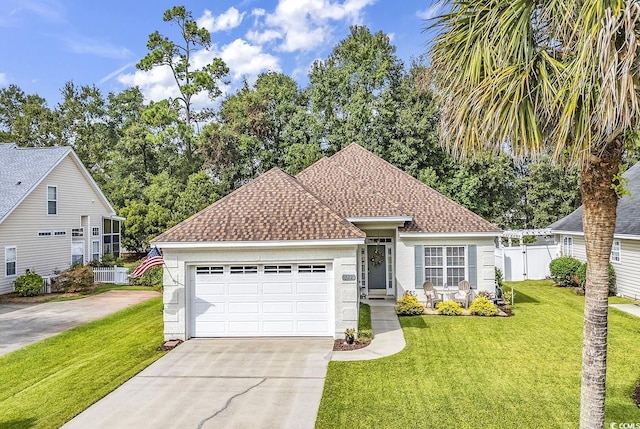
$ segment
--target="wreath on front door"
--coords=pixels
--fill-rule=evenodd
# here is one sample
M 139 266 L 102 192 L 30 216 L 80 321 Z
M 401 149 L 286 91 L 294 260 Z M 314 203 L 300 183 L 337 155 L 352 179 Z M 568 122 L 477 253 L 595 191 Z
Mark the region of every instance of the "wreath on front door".
M 377 246 L 370 258 L 370 261 L 374 267 L 376 267 L 382 264 L 384 260 L 384 253 L 379 250 L 379 246 L 378 248 Z

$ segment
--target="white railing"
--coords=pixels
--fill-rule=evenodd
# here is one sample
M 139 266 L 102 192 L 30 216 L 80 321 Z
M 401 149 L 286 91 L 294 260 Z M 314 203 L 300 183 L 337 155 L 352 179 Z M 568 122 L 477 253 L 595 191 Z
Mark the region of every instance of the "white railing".
M 115 267 L 99 267 L 93 268 L 94 278 L 94 282 L 99 283 L 108 283 L 121 284 L 129 284 L 128 273 L 128 268 L 113 266 Z
M 513 247 L 508 247 L 496 248 L 494 253 L 495 257 L 495 266 L 503 271 L 503 279 L 507 281 L 534 280 L 539 280 L 544 279 L 550 276 L 549 267 L 549 263 L 559 255 L 559 244 L 549 244 L 547 245 L 525 245 Z

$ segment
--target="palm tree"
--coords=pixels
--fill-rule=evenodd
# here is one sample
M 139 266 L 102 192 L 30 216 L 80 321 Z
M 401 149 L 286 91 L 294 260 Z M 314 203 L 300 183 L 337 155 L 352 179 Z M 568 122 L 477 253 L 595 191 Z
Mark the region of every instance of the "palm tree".
M 456 155 L 469 155 L 482 149 L 505 150 L 517 157 L 550 152 L 557 161 L 572 163 L 580 167 L 584 230 L 588 263 L 585 305 L 580 421 L 580 428 L 602 428 L 604 423 L 607 329 L 607 271 L 615 226 L 618 195 L 620 191 L 619 170 L 630 132 L 637 126 L 640 101 L 638 96 L 640 25 L 640 5 L 637 0 L 536 0 L 449 0 L 449 12 L 437 18 L 433 26 L 439 30 L 431 48 L 432 79 L 441 100 L 441 135 L 448 148 Z

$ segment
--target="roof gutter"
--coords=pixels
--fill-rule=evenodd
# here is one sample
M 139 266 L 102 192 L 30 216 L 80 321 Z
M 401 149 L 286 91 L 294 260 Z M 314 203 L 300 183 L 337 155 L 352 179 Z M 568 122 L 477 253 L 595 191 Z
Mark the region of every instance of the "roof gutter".
M 305 247 L 324 247 L 347 246 L 355 246 L 364 244 L 365 238 L 357 238 L 355 239 L 338 239 L 316 240 L 281 240 L 259 241 L 229 241 L 207 242 L 150 242 L 151 246 L 155 246 L 165 249 L 205 249 L 228 248 L 243 248 L 294 247 L 298 248 Z

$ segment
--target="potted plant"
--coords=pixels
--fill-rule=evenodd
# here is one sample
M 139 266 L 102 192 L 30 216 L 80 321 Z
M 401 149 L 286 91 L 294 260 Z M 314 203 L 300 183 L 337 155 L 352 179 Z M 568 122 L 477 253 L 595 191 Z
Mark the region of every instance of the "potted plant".
M 345 340 L 347 344 L 352 344 L 355 342 L 355 338 L 356 330 L 352 328 L 349 328 L 345 330 Z

